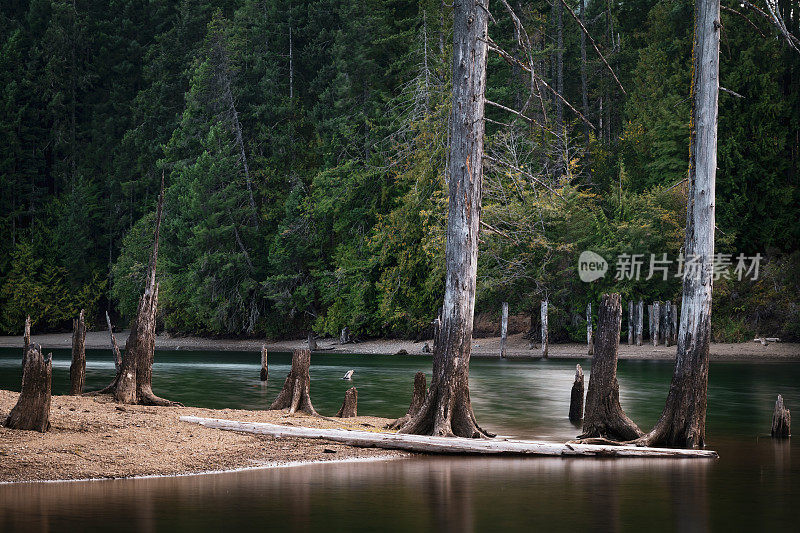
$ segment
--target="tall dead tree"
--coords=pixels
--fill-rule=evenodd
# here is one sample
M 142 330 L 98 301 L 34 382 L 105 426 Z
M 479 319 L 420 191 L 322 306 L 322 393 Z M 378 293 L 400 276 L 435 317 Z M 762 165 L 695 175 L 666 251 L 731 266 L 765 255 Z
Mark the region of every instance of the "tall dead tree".
M 502 305 L 501 320 L 501 328 L 500 351 L 500 357 L 505 359 L 506 355 L 507 342 L 508 320 L 508 303 L 503 301 Z
M 586 330 L 587 337 L 588 355 L 593 355 L 594 351 L 594 337 L 592 327 L 592 315 L 591 302 L 587 303 L 586 316 L 586 322 L 587 332 Z
M 271 410 L 277 410 L 288 409 L 289 414 L 293 414 L 298 411 L 311 415 L 317 415 L 310 398 L 310 374 L 311 352 L 306 349 L 299 349 L 293 351 L 291 369 L 287 376 L 281 391 L 269 408 Z
M 154 360 L 154 355 L 159 284 L 156 279 L 156 268 L 161 224 L 163 215 L 164 185 L 162 176 L 161 192 L 158 199 L 154 235 L 154 243 L 148 268 L 145 290 L 139 301 L 136 316 L 131 325 L 131 329 L 122 358 L 122 363 L 113 387 L 114 398 L 120 403 L 165 406 L 182 405 L 177 402 L 173 402 L 156 396 L 152 390 L 152 367 Z
M 24 329 L 23 338 L 23 364 L 25 358 L 27 354 L 28 348 L 31 343 L 31 320 L 29 314 L 26 318 Z
M 83 388 L 85 383 L 85 371 L 86 363 L 85 344 L 86 328 L 84 318 L 84 310 L 81 310 L 78 318 L 73 320 L 72 352 L 72 356 L 70 368 L 70 395 L 79 395 L 83 392 Z
M 433 373 L 430 387 L 423 406 L 400 431 L 405 433 L 469 437 L 484 437 L 490 435 L 478 426 L 471 404 L 469 392 L 469 367 L 475 298 L 479 226 L 482 196 L 484 117 L 489 8 L 488 0 L 454 0 L 454 8 L 452 67 L 453 91 L 450 136 L 448 220 L 446 234 L 446 280 L 440 339 L 433 353 Z
M 4 424 L 7 428 L 45 432 L 50 429 L 49 413 L 50 415 L 51 395 L 52 353 L 45 360 L 42 354 L 41 345 L 28 343 L 23 359 L 23 367 L 21 391 L 17 402 L 7 417 Z
M 590 438 L 599 437 L 622 440 L 634 439 L 642 435 L 642 431 L 624 412 L 619 401 L 619 385 L 616 377 L 619 339 L 622 312 L 619 294 L 606 294 L 602 298 L 598 314 L 598 323 L 595 353 L 592 359 L 591 371 L 584 411 L 583 434 L 578 438 Z
M 674 447 L 699 448 L 704 446 L 706 417 L 713 276 L 712 261 L 714 254 L 715 212 L 715 186 L 717 162 L 717 135 L 719 79 L 720 0 L 695 0 L 695 11 L 692 88 L 692 109 L 690 141 L 689 190 L 687 204 L 687 222 L 684 252 L 686 257 L 695 259 L 700 268 L 684 275 L 676 363 L 665 407 L 655 427 L 636 442 L 649 446 L 660 445 Z
M 107 325 L 110 337 L 110 340 L 114 357 L 115 367 L 117 374 L 120 370 L 122 361 L 122 357 L 115 337 L 113 331 L 113 329 L 108 312 L 106 310 L 106 315 Z

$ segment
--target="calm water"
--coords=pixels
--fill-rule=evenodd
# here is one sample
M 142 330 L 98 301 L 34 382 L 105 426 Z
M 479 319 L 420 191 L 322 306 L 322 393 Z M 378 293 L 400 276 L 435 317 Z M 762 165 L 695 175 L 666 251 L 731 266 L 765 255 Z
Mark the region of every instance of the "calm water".
M 712 363 L 710 374 L 707 441 L 722 457 L 717 461 L 561 459 L 485 459 L 427 457 L 378 463 L 330 464 L 179 478 L 12 485 L 0 485 L 0 531 L 23 529 L 48 531 L 100 529 L 178 531 L 214 531 L 237 528 L 260 529 L 350 531 L 438 529 L 462 531 L 500 529 L 590 530 L 595 531 L 635 530 L 682 531 L 795 529 L 800 518 L 800 457 L 797 443 L 772 441 L 768 436 L 775 396 L 782 392 L 789 408 L 800 406 L 800 363 Z M 471 367 L 471 392 L 478 421 L 499 434 L 550 440 L 572 439 L 578 432 L 566 418 L 575 362 L 473 360 Z M 258 380 L 258 353 L 162 352 L 155 355 L 154 392 L 196 407 L 262 409 L 275 397 L 289 368 L 289 354 L 270 354 L 270 379 L 266 387 Z M 430 373 L 430 358 L 411 356 L 366 356 L 325 354 L 312 359 L 312 400 L 321 414 L 335 414 L 347 387 L 359 387 L 359 413 L 394 417 L 406 412 L 415 371 Z M 623 407 L 643 428 L 649 428 L 661 413 L 672 370 L 670 362 L 621 361 L 618 374 Z M 109 351 L 90 351 L 87 355 L 87 389 L 107 385 L 115 372 Z M 0 388 L 19 390 L 19 350 L 0 350 Z M 69 352 L 54 351 L 54 394 L 63 394 L 68 388 Z M 348 368 L 356 370 L 352 383 L 339 379 Z

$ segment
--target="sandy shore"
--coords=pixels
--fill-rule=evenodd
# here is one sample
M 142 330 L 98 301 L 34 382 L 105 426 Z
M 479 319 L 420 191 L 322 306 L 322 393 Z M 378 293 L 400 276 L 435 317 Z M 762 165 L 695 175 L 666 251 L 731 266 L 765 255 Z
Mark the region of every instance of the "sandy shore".
M 196 337 L 174 337 L 167 335 L 158 335 L 156 341 L 156 348 L 162 350 L 239 351 L 259 352 L 264 343 L 270 351 L 287 352 L 308 346 L 307 340 L 293 340 L 274 342 L 249 339 L 215 339 Z M 712 360 L 745 361 L 800 361 L 800 343 L 770 343 L 767 347 L 753 341 L 739 344 L 715 343 L 711 345 L 710 356 Z M 317 340 L 319 353 L 372 354 L 422 354 L 425 343 L 432 345 L 431 341 L 416 342 L 405 340 L 379 339 L 340 345 L 337 339 L 330 338 Z M 673 360 L 677 348 L 658 345 L 628 346 L 624 341 L 619 348 L 619 359 Z M 550 344 L 549 357 L 555 359 L 579 359 L 588 357 L 586 344 Z M 529 341 L 519 334 L 509 336 L 507 353 L 509 358 L 523 358 L 540 357 L 540 349 L 529 349 Z M 473 339 L 473 357 L 492 358 L 499 356 L 500 337 Z M 71 333 L 54 334 L 34 335 L 32 341 L 40 344 L 47 349 L 63 348 L 70 349 Z M 110 344 L 107 331 L 93 331 L 86 334 L 86 349 L 110 349 Z M 14 336 L 0 336 L 0 347 L 22 347 L 22 338 Z M 123 331 L 114 334 L 123 349 L 129 332 Z
M 388 420 L 372 417 L 358 417 L 337 421 L 300 415 L 291 416 L 279 411 L 218 410 L 195 408 L 133 406 L 116 404 L 110 396 L 93 397 L 53 396 L 51 410 L 51 430 L 47 433 L 13 430 L 0 426 L 0 482 L 130 477 L 146 475 L 172 475 L 268 466 L 291 463 L 374 458 L 388 458 L 408 456 L 406 452 L 358 448 L 317 440 L 271 437 L 222 431 L 178 421 L 180 416 L 187 415 L 316 427 L 368 430 L 381 428 Z M 16 402 L 19 393 L 0 389 L 0 421 L 4 420 Z

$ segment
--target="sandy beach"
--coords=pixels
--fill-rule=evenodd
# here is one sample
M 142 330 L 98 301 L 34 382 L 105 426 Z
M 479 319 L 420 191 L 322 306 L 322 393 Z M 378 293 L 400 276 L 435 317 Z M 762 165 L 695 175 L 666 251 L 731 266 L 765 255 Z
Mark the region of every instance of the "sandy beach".
M 307 340 L 268 341 L 253 339 L 220 339 L 196 337 L 176 337 L 162 334 L 156 337 L 156 348 L 160 350 L 227 351 L 248 351 L 259 352 L 263 344 L 269 351 L 290 352 L 295 349 L 308 347 Z M 800 343 L 770 343 L 766 346 L 753 341 L 742 343 L 712 343 L 710 350 L 710 360 L 727 361 L 800 361 Z M 373 354 L 422 354 L 426 343 L 432 346 L 431 340 L 417 342 L 399 339 L 378 339 L 342 345 L 334 338 L 317 339 L 318 353 Z M 630 346 L 623 341 L 619 348 L 619 359 L 674 360 L 677 347 L 656 346 L 646 343 L 642 346 Z M 521 334 L 509 335 L 507 353 L 508 358 L 540 358 L 541 354 L 539 348 L 531 349 L 529 340 Z M 549 344 L 549 357 L 555 359 L 583 359 L 588 357 L 586 344 Z M 499 356 L 500 337 L 473 338 L 472 357 L 495 358 Z M 41 345 L 45 349 L 70 349 L 72 340 L 70 333 L 32 335 L 32 341 Z M 111 349 L 108 331 L 89 331 L 86 336 L 86 349 Z M 0 347 L 16 348 L 22 346 L 22 336 L 0 336 Z M 124 348 L 129 331 L 115 332 L 120 348 Z
M 116 404 L 110 396 L 87 397 L 53 396 L 50 417 L 52 427 L 47 433 L 13 430 L 0 426 L 0 482 L 110 478 L 118 478 L 149 475 L 173 475 L 270 466 L 302 462 L 402 457 L 410 455 L 405 452 L 352 447 L 318 440 L 272 437 L 216 430 L 179 421 L 180 416 L 190 415 L 313 427 L 377 430 L 387 423 L 386 419 L 363 416 L 339 420 L 306 416 L 301 414 L 290 416 L 280 411 L 213 410 L 190 407 L 156 407 Z M 0 389 L 0 420 L 4 420 L 16 402 L 19 393 Z

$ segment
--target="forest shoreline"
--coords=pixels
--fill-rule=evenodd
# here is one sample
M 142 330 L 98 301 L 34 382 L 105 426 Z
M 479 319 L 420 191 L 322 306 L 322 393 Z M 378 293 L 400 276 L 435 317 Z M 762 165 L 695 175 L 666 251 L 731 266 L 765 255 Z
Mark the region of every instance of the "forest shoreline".
M 254 339 L 221 339 L 189 336 L 179 337 L 162 334 L 156 337 L 156 349 L 181 351 L 258 352 L 264 344 L 270 352 L 290 352 L 295 349 L 309 347 L 306 340 L 267 341 Z M 713 361 L 744 361 L 751 362 L 784 361 L 800 361 L 800 343 L 769 343 L 766 347 L 755 341 L 739 343 L 711 343 L 709 358 Z M 423 349 L 426 343 L 432 347 L 432 340 L 375 339 L 341 345 L 336 338 L 317 339 L 317 349 L 314 354 L 330 353 L 364 355 L 425 355 Z M 624 340 L 619 346 L 619 359 L 646 360 L 674 360 L 677 347 L 655 346 L 646 342 L 643 346 L 629 346 Z M 585 343 L 549 344 L 548 357 L 552 359 L 585 359 L 590 357 Z M 540 349 L 529 349 L 529 341 L 521 334 L 509 335 L 507 346 L 508 359 L 521 359 L 540 358 Z M 473 338 L 472 358 L 498 358 L 501 338 L 495 337 Z M 32 336 L 32 342 L 40 344 L 43 349 L 70 349 L 72 344 L 72 333 L 52 333 Z M 86 349 L 111 349 L 107 331 L 94 331 L 86 333 Z M 22 336 L 0 336 L 0 348 L 22 348 Z M 125 330 L 115 333 L 119 347 L 124 347 L 129 331 Z
M 207 409 L 191 407 L 157 407 L 116 404 L 109 395 L 89 397 L 53 395 L 51 409 L 51 428 L 47 433 L 13 430 L 0 426 L 0 483 L 89 480 L 202 474 L 318 463 L 389 459 L 412 456 L 407 452 L 370 448 L 359 448 L 322 440 L 273 437 L 217 430 L 179 421 L 179 417 L 190 415 L 313 427 L 356 429 L 380 428 L 390 420 L 365 416 L 339 420 L 313 417 L 298 414 L 291 416 L 281 411 L 255 411 L 228 409 Z M 0 419 L 4 419 L 17 400 L 18 392 L 0 390 Z

